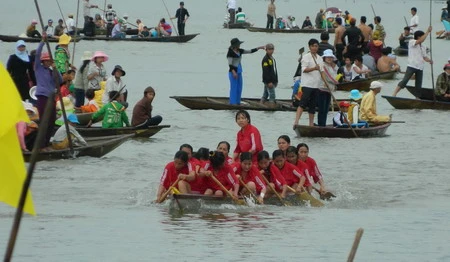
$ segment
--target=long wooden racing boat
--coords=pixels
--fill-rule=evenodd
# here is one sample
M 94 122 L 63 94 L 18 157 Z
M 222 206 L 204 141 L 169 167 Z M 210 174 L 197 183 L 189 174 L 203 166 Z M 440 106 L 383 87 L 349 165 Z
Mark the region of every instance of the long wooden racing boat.
M 119 146 L 123 143 L 130 138 L 134 136 L 133 134 L 128 134 L 129 135 L 107 136 L 105 137 L 85 138 L 88 145 L 80 147 L 74 147 L 74 155 L 72 156 L 69 149 L 57 150 L 52 149 L 48 151 L 43 152 L 39 152 L 37 161 L 51 160 L 68 159 L 74 157 L 89 156 L 98 158 L 103 156 L 110 152 Z M 25 162 L 29 162 L 31 158 L 31 152 L 24 152 L 23 154 Z
M 398 109 L 427 109 L 446 110 L 450 110 L 450 102 L 437 101 L 420 99 L 409 98 L 405 98 L 389 96 L 381 96 L 384 98 L 395 108 Z
M 420 90 L 417 89 L 413 86 L 406 86 L 406 89 L 414 96 L 424 100 L 434 100 L 434 94 L 433 89 L 425 88 L 420 88 Z
M 162 42 L 166 43 L 167 42 L 184 43 L 189 41 L 196 37 L 196 36 L 200 34 L 196 33 L 198 34 L 191 34 L 179 36 L 174 36 L 156 37 L 134 38 L 116 38 L 101 36 L 89 37 L 85 37 L 82 39 L 87 40 L 94 40 L 115 41 L 120 41 L 141 42 Z
M 250 27 L 253 25 L 250 23 L 247 22 L 243 23 L 224 23 L 223 26 L 224 28 L 231 29 L 244 29 L 248 27 Z
M 323 127 L 319 126 L 311 126 L 297 125 L 295 127 L 295 131 L 298 137 L 318 137 L 341 138 L 357 138 L 353 132 L 350 128 L 336 128 L 331 125 Z M 390 123 L 386 123 L 380 125 L 372 126 L 368 128 L 352 128 L 356 133 L 358 138 L 379 137 L 385 136 L 387 129 L 390 125 Z
M 112 136 L 117 135 L 132 134 L 136 137 L 150 137 L 154 135 L 164 128 L 169 128 L 171 125 L 160 125 L 156 126 L 151 126 L 147 128 L 126 127 L 118 128 L 113 128 L 91 127 L 88 128 L 84 127 L 77 127 L 76 129 L 82 136 L 91 137 Z
M 326 31 L 327 31 L 330 33 L 334 33 L 335 29 L 333 28 L 327 29 L 329 30 L 323 29 L 268 29 L 260 27 L 247 27 L 246 29 L 251 32 L 256 32 L 275 33 L 320 33 Z
M 0 40 L 4 42 L 17 42 L 18 40 L 22 40 L 26 42 L 33 43 L 37 43 L 41 41 L 41 38 L 23 37 L 19 36 L 7 35 L 0 35 Z M 78 42 L 85 37 L 76 36 L 78 37 L 72 37 L 71 42 Z M 50 38 L 49 36 L 48 41 L 51 42 L 56 42 L 56 43 L 60 40 L 56 38 Z
M 238 110 L 242 109 L 244 110 L 267 111 L 296 111 L 296 107 L 292 106 L 292 100 L 288 99 L 277 99 L 275 105 L 271 107 L 268 103 L 261 104 L 259 98 L 241 98 L 241 105 L 229 105 L 229 97 L 221 97 L 199 96 L 170 96 L 185 107 L 195 110 L 205 110 L 209 109 L 218 110 Z M 337 111 L 338 109 L 337 105 L 334 106 L 334 111 Z M 339 98 L 338 101 L 342 101 Z
M 360 91 L 366 91 L 366 92 L 370 90 L 370 85 L 372 81 L 377 80 L 383 79 L 385 80 L 394 79 L 397 73 L 395 70 L 391 72 L 377 73 L 365 79 L 360 79 L 349 82 L 346 82 L 340 83 L 336 85 L 336 89 L 342 91 L 351 91 L 352 89 L 356 89 Z

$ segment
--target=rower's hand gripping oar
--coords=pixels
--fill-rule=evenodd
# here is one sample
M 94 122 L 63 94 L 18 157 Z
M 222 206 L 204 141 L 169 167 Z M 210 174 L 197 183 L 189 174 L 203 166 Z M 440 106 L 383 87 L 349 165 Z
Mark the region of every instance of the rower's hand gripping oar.
M 168 195 L 172 190 L 172 188 L 175 188 L 180 180 L 180 177 L 178 177 L 176 181 L 169 187 L 165 193 L 161 195 L 161 197 L 155 202 L 157 203 L 161 203 L 165 200 Z
M 337 197 L 332 193 L 328 191 L 324 192 L 320 191 L 320 190 L 313 186 L 312 188 L 318 193 L 319 193 L 320 197 L 320 199 L 324 200 L 328 200 L 332 198 L 333 198 Z
M 251 190 L 245 183 L 239 175 L 238 181 L 239 180 L 240 183 L 249 193 L 259 204 L 263 204 L 263 200 L 260 201 L 259 199 Z
M 292 192 L 299 196 L 299 198 L 303 201 L 309 201 L 311 206 L 316 207 L 322 207 L 324 204 L 322 202 L 311 195 L 302 187 L 304 191 L 305 192 L 298 192 L 293 188 L 289 186 L 286 187 Z
M 289 202 L 286 202 L 276 190 L 270 183 L 270 181 L 268 181 L 268 179 L 263 175 L 265 174 L 261 174 L 261 176 L 267 185 L 276 196 L 279 200 L 283 206 L 288 206 L 292 205 L 287 203 Z
M 220 181 L 216 178 L 212 172 L 210 176 L 207 176 L 212 179 L 221 189 L 223 191 L 231 198 L 232 198 L 234 202 L 238 204 L 242 204 L 237 197 L 234 196 L 230 191 L 226 189 Z

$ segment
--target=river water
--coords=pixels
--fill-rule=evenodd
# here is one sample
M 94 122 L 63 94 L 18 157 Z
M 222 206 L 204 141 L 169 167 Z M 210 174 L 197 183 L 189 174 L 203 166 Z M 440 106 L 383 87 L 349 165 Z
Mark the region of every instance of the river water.
M 205 210 L 195 214 L 175 215 L 168 213 L 168 205 L 152 204 L 164 165 L 170 161 L 181 143 L 190 143 L 196 149 L 202 146 L 214 148 L 220 140 L 229 140 L 233 147 L 238 126 L 234 123 L 234 112 L 220 111 L 191 111 L 168 97 L 174 95 L 201 95 L 226 96 L 228 91 L 226 52 L 230 39 L 236 37 L 244 41 L 243 48 L 252 48 L 270 42 L 274 43 L 280 81 L 277 91 L 278 98 L 289 98 L 292 77 L 297 65 L 297 50 L 306 45 L 309 39 L 320 35 L 251 33 L 245 30 L 227 30 L 221 28 L 225 11 L 225 1 L 185 1 L 191 16 L 186 29 L 187 33 L 202 33 L 187 44 L 80 42 L 76 44 L 75 65 L 84 50 L 103 50 L 111 56 L 106 65 L 108 71 L 119 63 L 128 74 L 124 77 L 131 104 L 140 99 L 144 88 L 150 85 L 157 89 L 153 112 L 164 117 L 163 123 L 172 125 L 149 139 L 131 140 L 101 159 L 85 157 L 78 159 L 39 163 L 31 186 L 38 217 L 24 216 L 14 255 L 15 261 L 234 261 L 238 260 L 277 261 L 344 261 L 348 255 L 357 229 L 361 227 L 365 230 L 356 257 L 358 261 L 450 261 L 448 242 L 450 238 L 450 179 L 448 175 L 448 154 L 450 146 L 448 112 L 427 110 L 395 110 L 382 98 L 378 96 L 378 111 L 382 114 L 394 114 L 394 120 L 404 120 L 406 124 L 393 124 L 388 130 L 387 137 L 372 139 L 319 139 L 297 138 L 291 128 L 295 114 L 287 112 L 251 112 L 252 122 L 261 132 L 265 149 L 271 152 L 277 147 L 276 138 L 284 133 L 290 136 L 293 144 L 304 142 L 310 146 L 310 154 L 318 163 L 328 187 L 338 197 L 323 208 L 275 207 L 266 206 L 242 207 L 223 206 L 215 210 Z M 327 6 L 338 6 L 343 10 L 348 10 L 356 17 L 362 15 L 373 16 L 371 2 L 387 31 L 387 44 L 394 47 L 404 24 L 403 16 L 410 17 L 409 11 L 412 6 L 418 7 L 422 28 L 429 23 L 429 1 L 335 1 L 329 0 Z M 15 1 L 2 8 L 1 34 L 18 34 L 24 31 L 28 21 L 37 16 L 32 3 L 25 9 L 23 1 Z M 126 2 L 112 3 L 119 14 L 129 13 L 131 22 L 140 17 L 146 25 L 155 25 L 161 16 L 168 17 L 162 1 L 133 1 L 133 6 Z M 264 52 L 244 56 L 244 97 L 259 97 L 262 93 L 260 62 Z M 299 25 L 307 14 L 313 18 L 325 1 L 299 1 L 285 0 L 276 2 L 278 15 L 295 15 Z M 242 0 L 238 3 L 257 26 L 264 26 L 267 1 Z M 0 207 L 0 250 L 5 249 L 15 211 L 3 203 Z M 449 41 L 433 39 L 434 74 L 436 78 L 450 54 Z M 52 0 L 40 1 L 44 19 L 60 17 L 57 6 Z M 0 60 L 5 64 L 14 47 L 13 43 L 0 43 Z M 433 3 L 433 26 L 440 31 L 439 16 L 443 1 Z M 77 4 L 60 1 L 64 13 L 75 12 Z M 390 95 L 399 80 L 386 82 L 382 94 Z M 430 65 L 425 68 L 424 86 L 431 87 Z M 166 3 L 173 13 L 179 2 L 170 0 Z M 407 58 L 398 58 L 399 63 L 405 68 Z M 337 92 L 336 98 L 344 98 L 348 94 Z M 29 44 L 29 50 L 36 48 L 37 44 Z M 412 97 L 404 91 L 399 95 Z M 308 123 L 303 117 L 300 123 Z

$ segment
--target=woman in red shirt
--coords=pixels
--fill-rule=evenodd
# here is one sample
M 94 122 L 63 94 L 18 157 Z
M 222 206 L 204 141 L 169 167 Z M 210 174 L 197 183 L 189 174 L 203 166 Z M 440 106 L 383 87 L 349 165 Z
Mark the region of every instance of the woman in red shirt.
M 232 190 L 233 197 L 237 199 L 238 197 L 239 183 L 237 178 L 231 166 L 225 163 L 225 157 L 223 153 L 218 151 L 210 152 L 209 162 L 202 168 L 206 171 L 200 173 L 202 176 L 206 176 L 206 182 L 207 188 L 204 194 L 207 195 L 223 196 L 227 194 L 221 190 L 223 189 L 209 176 L 215 176 L 220 183 L 228 190 Z
M 313 180 L 314 183 L 319 183 L 320 187 L 320 192 L 323 193 L 327 192 L 323 179 L 323 177 L 314 159 L 308 156 L 309 154 L 309 149 L 308 145 L 304 143 L 299 143 L 301 144 L 298 144 L 296 149 L 297 149 L 299 160 L 306 164 L 308 168 L 309 174 Z M 312 181 L 311 184 L 313 184 Z
M 252 155 L 252 160 L 255 164 L 257 161 L 257 154 L 264 149 L 263 148 L 261 137 L 258 129 L 252 125 L 251 126 L 251 121 L 250 116 L 248 112 L 244 110 L 239 110 L 236 114 L 235 120 L 241 129 L 237 134 L 237 142 L 233 158 L 236 162 L 239 158 L 239 155 L 244 152 L 250 152 Z
M 287 194 L 287 186 L 286 182 L 284 178 L 277 167 L 270 161 L 270 157 L 268 151 L 262 150 L 264 151 L 259 152 L 257 158 L 258 162 L 257 166 L 260 171 L 260 174 L 264 176 L 270 183 L 271 187 L 267 188 L 266 187 L 267 197 L 271 196 L 275 193 L 270 189 L 273 188 L 278 192 L 279 192 L 282 198 L 285 198 Z
M 193 149 L 191 145 L 187 144 L 182 144 L 178 150 L 183 151 L 187 153 L 188 157 L 188 165 L 187 163 L 189 175 L 194 178 L 186 182 L 184 181 L 179 183 L 180 192 L 181 191 L 183 191 L 183 193 L 191 194 L 192 193 L 201 193 L 201 195 L 204 191 L 200 186 L 202 183 L 202 178 L 199 178 L 197 174 L 196 175 L 196 171 L 201 165 L 201 163 L 197 159 L 192 156 L 193 152 Z
M 221 152 L 224 153 L 226 160 L 227 163 L 231 165 L 234 161 L 232 160 L 234 159 L 229 156 L 230 147 L 231 148 L 230 144 L 226 141 L 223 141 L 219 142 L 216 150 Z
M 285 135 L 281 135 L 278 139 L 277 141 L 278 145 L 278 149 L 282 150 L 285 156 L 286 156 L 286 151 L 289 146 L 291 141 L 289 136 Z
M 305 174 L 296 166 L 286 161 L 283 152 L 280 150 L 275 150 L 272 155 L 273 163 L 280 171 L 286 181 L 287 185 L 291 186 L 293 188 L 298 192 L 302 192 L 304 190 L 304 186 L 306 179 Z
M 293 146 L 289 146 L 286 151 L 286 160 L 290 163 L 296 166 L 300 169 L 300 171 L 304 173 L 306 178 L 304 186 L 308 191 L 310 194 L 312 189 L 312 184 L 314 184 L 314 182 L 309 172 L 308 165 L 304 162 L 299 159 L 298 155 L 297 148 Z
M 257 201 L 261 204 L 263 204 L 263 200 L 266 193 L 266 184 L 263 180 L 257 167 L 252 164 L 252 156 L 250 152 L 245 152 L 240 155 L 240 161 L 234 165 L 233 170 L 238 178 L 240 178 L 250 191 L 257 197 Z M 240 194 L 248 194 L 247 190 L 244 185 L 240 190 Z

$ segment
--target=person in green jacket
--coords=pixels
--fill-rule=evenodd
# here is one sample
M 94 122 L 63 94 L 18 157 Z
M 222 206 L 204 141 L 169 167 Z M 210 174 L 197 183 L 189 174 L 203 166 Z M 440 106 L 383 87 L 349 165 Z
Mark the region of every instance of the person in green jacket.
M 103 116 L 102 128 L 118 128 L 123 127 L 124 123 L 127 127 L 130 126 L 129 120 L 125 111 L 126 107 L 119 103 L 116 99 L 119 95 L 117 91 L 110 91 L 109 94 L 110 102 L 105 105 L 98 111 L 93 114 L 91 119 L 87 126 L 90 127 L 92 123 L 99 119 Z
M 54 62 L 55 60 L 56 69 L 62 74 L 66 73 L 69 69 L 76 70 L 76 67 L 72 66 L 70 63 L 70 55 L 68 46 L 71 40 L 71 37 L 66 34 L 62 34 L 64 35 L 60 36 L 58 44 L 56 48 Z

